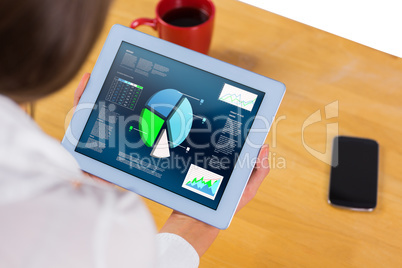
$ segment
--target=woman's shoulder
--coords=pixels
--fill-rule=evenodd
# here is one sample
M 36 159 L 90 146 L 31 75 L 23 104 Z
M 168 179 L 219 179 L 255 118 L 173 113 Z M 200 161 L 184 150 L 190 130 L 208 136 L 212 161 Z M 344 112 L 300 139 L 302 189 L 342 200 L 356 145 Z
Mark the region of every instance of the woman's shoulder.
M 42 181 L 49 179 L 71 179 L 82 176 L 79 166 L 74 159 L 60 144 L 60 142 L 47 135 L 38 127 L 34 121 L 19 108 L 17 104 L 4 96 L 0 96 L 0 124 L 1 128 L 0 133 L 0 184 L 5 184 L 4 180 L 8 181 L 12 179 L 15 182 L 19 181 L 28 183 L 34 179 Z

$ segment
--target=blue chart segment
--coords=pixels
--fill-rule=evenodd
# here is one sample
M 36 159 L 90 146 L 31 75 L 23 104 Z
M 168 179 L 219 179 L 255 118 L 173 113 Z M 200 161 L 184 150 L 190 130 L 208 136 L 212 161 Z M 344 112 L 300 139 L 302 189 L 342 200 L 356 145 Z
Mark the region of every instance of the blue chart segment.
M 150 98 L 141 112 L 139 128 L 141 138 L 145 145 L 149 147 L 154 147 L 150 155 L 157 158 L 164 158 L 170 156 L 169 148 L 174 148 L 180 145 L 186 138 L 191 130 L 193 119 L 193 112 L 192 107 L 188 99 L 181 93 L 174 89 L 166 89 L 156 93 Z
M 200 167 L 193 164 L 192 163 L 189 170 L 187 173 L 182 185 L 182 187 L 186 189 L 208 198 L 214 200 L 221 184 L 223 177 L 220 175 Z
M 251 111 L 252 110 L 257 98 L 257 95 L 245 90 L 239 88 L 228 84 L 224 84 L 223 88 L 219 97 L 219 100 L 249 111 Z
M 173 89 L 166 89 L 164 90 L 159 92 L 151 97 L 147 103 L 150 108 L 156 111 L 166 118 L 167 118 L 173 109 L 177 104 L 183 95 L 178 91 Z
M 193 117 L 192 108 L 190 103 L 187 98 L 184 98 L 170 117 L 167 122 L 169 136 L 171 143 L 171 147 L 173 148 L 180 144 L 184 141 L 191 129 Z

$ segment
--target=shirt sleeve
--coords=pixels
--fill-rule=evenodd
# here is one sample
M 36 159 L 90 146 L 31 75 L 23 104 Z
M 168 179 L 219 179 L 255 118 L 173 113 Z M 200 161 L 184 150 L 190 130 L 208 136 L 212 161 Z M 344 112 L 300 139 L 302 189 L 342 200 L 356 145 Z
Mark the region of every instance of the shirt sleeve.
M 157 267 L 160 268 L 191 268 L 199 266 L 199 256 L 195 249 L 183 238 L 175 234 L 169 233 L 161 233 L 156 236 L 157 250 L 157 254 L 158 258 Z

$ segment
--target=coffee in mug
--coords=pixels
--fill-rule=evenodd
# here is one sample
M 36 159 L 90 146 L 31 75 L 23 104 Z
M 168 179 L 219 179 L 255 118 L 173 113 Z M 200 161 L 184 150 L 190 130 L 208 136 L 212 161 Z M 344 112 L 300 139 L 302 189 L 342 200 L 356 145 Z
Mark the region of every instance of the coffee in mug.
M 150 26 L 159 32 L 159 37 L 163 39 L 191 49 L 206 54 L 208 53 L 212 37 L 214 17 L 215 17 L 215 8 L 211 0 L 183 0 L 179 1 L 175 0 L 161 0 L 156 7 L 156 18 L 152 19 L 148 18 L 140 18 L 133 21 L 130 28 L 135 28 L 141 25 L 145 25 Z

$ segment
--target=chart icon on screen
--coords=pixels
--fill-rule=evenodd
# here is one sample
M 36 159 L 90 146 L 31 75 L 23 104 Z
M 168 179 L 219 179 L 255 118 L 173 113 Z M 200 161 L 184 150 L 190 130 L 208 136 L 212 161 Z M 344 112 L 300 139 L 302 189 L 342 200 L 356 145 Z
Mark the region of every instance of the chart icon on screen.
M 220 175 L 198 166 L 193 164 L 192 163 L 189 169 L 183 182 L 182 187 L 189 190 L 213 200 L 215 198 L 221 184 L 223 177 Z
M 252 110 L 257 98 L 257 95 L 250 92 L 231 85 L 225 83 L 220 94 L 219 99 L 220 100 L 227 103 L 241 108 L 249 111 L 253 111 Z
M 147 102 L 141 113 L 139 123 L 140 136 L 145 145 L 149 147 L 153 147 L 151 154 L 152 157 L 161 158 L 170 157 L 170 149 L 179 146 L 187 137 L 191 129 L 193 121 L 193 112 L 192 107 L 188 99 L 180 92 L 174 89 L 165 89 L 154 94 Z

